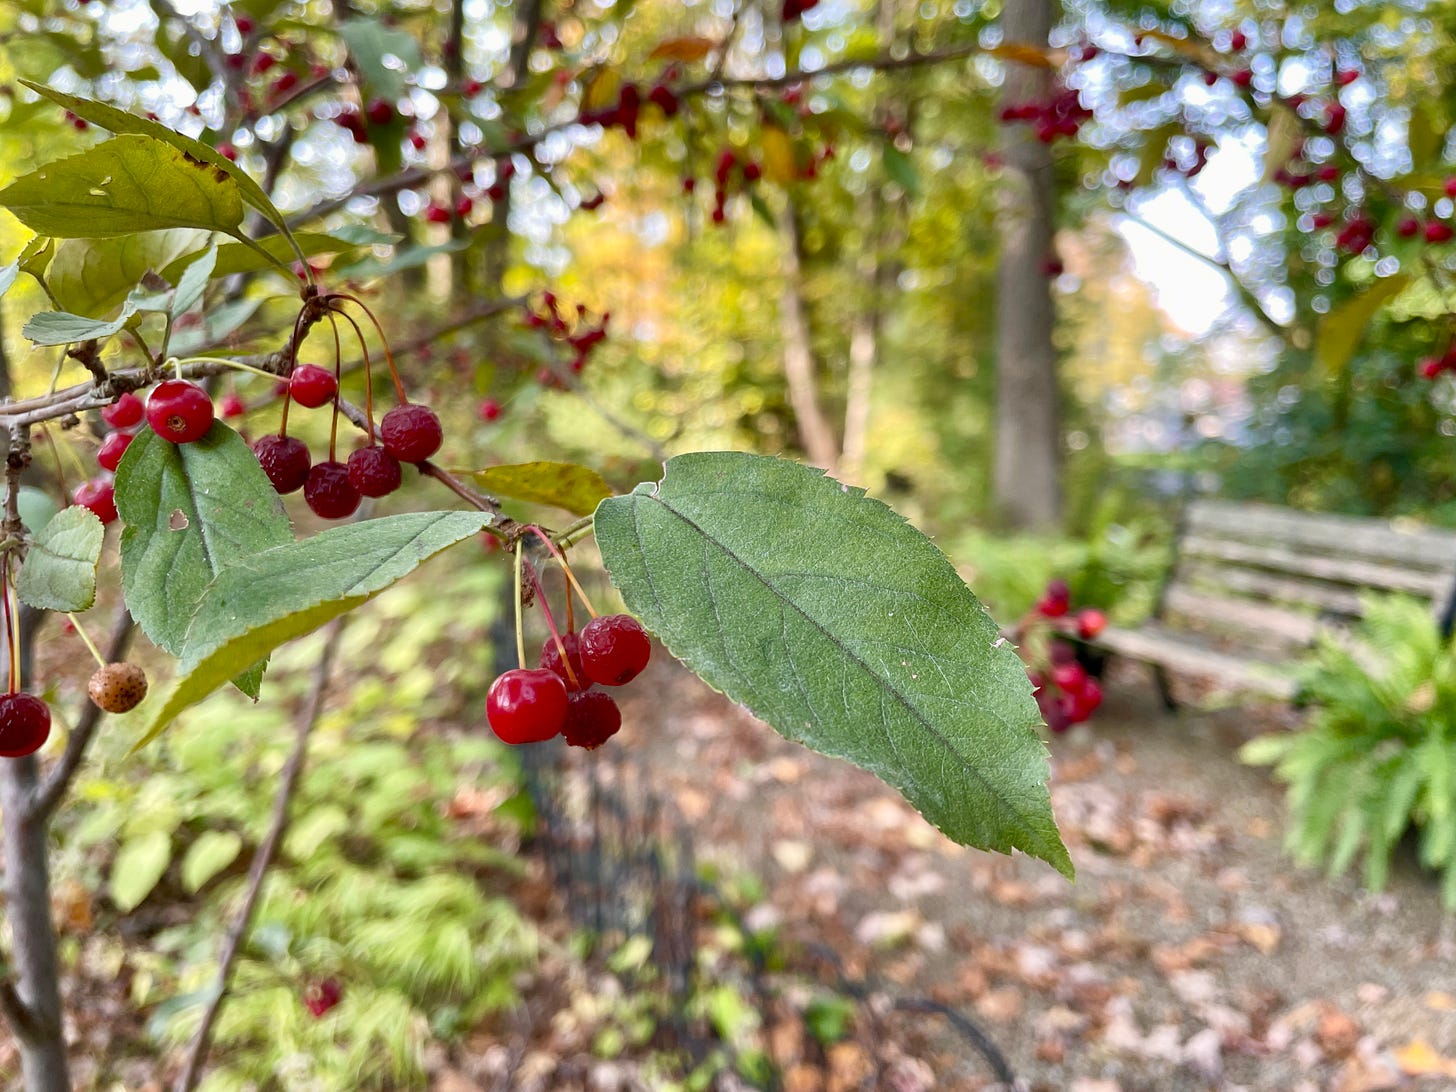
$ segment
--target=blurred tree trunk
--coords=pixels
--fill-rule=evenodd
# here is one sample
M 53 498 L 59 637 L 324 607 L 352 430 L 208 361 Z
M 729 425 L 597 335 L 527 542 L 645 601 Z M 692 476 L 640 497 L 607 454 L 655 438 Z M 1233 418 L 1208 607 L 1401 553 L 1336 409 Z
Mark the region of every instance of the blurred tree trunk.
M 898 262 L 891 257 L 903 237 L 904 196 L 891 204 L 885 200 L 884 183 L 870 183 L 856 204 L 859 220 L 864 226 L 867 250 L 861 268 L 865 272 L 869 298 L 866 306 L 855 310 L 850 331 L 844 424 L 839 471 L 844 480 L 855 481 L 862 473 L 867 449 L 874 374 L 878 365 L 884 320 L 898 276 Z M 876 29 L 881 51 L 888 51 L 894 43 L 898 0 L 883 0 L 876 7 Z M 892 92 L 881 96 L 873 111 L 874 124 L 883 127 L 894 104 L 903 100 Z M 911 125 L 908 112 L 904 121 L 907 132 Z
M 780 308 L 780 319 L 782 328 L 785 378 L 801 444 L 811 463 L 833 474 L 837 469 L 839 450 L 833 429 L 820 400 L 818 385 L 819 364 L 814 354 L 811 328 L 804 298 L 803 233 L 794 196 L 790 194 L 780 215 L 780 230 L 786 242 L 783 252 L 783 289 Z
M 509 264 L 510 250 L 510 234 L 508 225 L 511 203 L 511 186 L 507 181 L 502 197 L 492 203 L 491 222 L 480 229 L 480 234 L 484 237 L 483 288 L 486 293 L 504 295 L 503 280 Z M 518 87 L 528 73 L 528 62 L 538 36 L 544 15 L 544 0 L 524 0 L 517 5 L 508 70 L 498 84 L 503 88 Z M 497 161 L 497 169 L 503 161 Z
M 1000 513 L 1013 528 L 1054 527 L 1061 518 L 1059 393 L 1053 331 L 1055 312 L 1046 264 L 1051 257 L 1055 219 L 1055 196 L 1051 151 L 1023 125 L 1004 127 L 1006 177 L 999 220 L 1002 245 L 998 274 L 996 435 L 993 476 L 994 498 Z M 1004 41 L 1046 48 L 1056 12 L 1054 0 L 1011 0 L 1005 7 L 1001 22 Z M 1003 92 L 1004 105 L 1043 99 L 1049 94 L 1050 75 L 1044 68 L 1008 63 Z

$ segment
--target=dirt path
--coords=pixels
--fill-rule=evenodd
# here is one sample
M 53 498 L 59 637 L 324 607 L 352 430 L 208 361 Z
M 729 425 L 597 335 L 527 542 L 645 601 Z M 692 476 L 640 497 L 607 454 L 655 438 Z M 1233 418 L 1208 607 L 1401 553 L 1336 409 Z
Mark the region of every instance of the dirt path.
M 1139 674 L 1112 680 L 1111 697 L 1095 724 L 1054 742 L 1054 807 L 1080 875 L 1073 886 L 1037 862 L 966 851 L 948 842 L 874 777 L 789 743 L 684 673 L 657 665 L 648 685 L 633 686 L 621 739 L 696 828 L 703 859 L 764 878 L 769 894 L 754 915 L 792 941 L 828 943 L 851 967 L 954 1005 L 979 1020 L 1031 1088 L 1093 1092 L 1243 1089 L 1291 1092 L 1456 1088 L 1456 964 L 1456 931 L 1442 918 L 1436 887 L 1406 862 L 1397 867 L 1388 893 L 1370 896 L 1354 883 L 1297 869 L 1280 854 L 1281 794 L 1264 772 L 1239 766 L 1233 750 L 1262 727 L 1249 712 L 1166 715 Z M 948 1035 L 934 1063 L 936 1088 L 982 1088 L 989 1083 L 983 1065 Z

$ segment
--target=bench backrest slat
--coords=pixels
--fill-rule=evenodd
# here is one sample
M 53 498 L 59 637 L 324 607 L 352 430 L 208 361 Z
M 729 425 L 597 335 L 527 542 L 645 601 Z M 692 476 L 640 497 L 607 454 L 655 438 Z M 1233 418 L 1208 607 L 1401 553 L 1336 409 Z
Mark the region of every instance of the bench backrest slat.
M 1303 512 L 1260 504 L 1197 500 L 1189 505 L 1184 517 L 1186 533 L 1204 538 L 1282 546 L 1322 556 L 1348 557 L 1380 562 L 1411 570 L 1456 573 L 1456 531 L 1418 527 L 1406 529 L 1384 521 L 1352 517 Z
M 1175 625 L 1234 636 L 1249 654 L 1282 653 L 1309 646 L 1321 629 L 1340 628 L 1360 617 L 1360 594 L 1367 590 L 1408 594 L 1427 601 L 1439 618 L 1456 588 L 1456 532 L 1368 519 L 1303 512 L 1263 504 L 1199 500 L 1190 503 L 1184 513 L 1174 569 L 1161 601 L 1161 618 Z

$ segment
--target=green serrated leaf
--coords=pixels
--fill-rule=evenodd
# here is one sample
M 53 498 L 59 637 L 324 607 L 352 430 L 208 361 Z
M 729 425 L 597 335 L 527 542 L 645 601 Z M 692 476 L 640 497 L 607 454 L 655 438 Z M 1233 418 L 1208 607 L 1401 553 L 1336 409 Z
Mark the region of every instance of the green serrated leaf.
M 104 538 L 104 524 L 94 513 L 82 506 L 71 506 L 52 517 L 36 534 L 15 583 L 17 597 L 23 602 L 36 609 L 73 612 L 87 610 L 93 605 L 96 591 L 96 573 Z
M 154 138 L 130 135 L 116 137 L 83 153 L 46 164 L 0 191 L 0 203 L 34 231 L 60 238 L 97 238 L 179 227 L 191 227 L 237 235 L 244 211 L 236 183 L 226 174 Z
M 694 672 L 794 740 L 862 766 L 898 788 L 932 823 L 960 843 L 1006 852 L 1020 848 L 1071 876 L 1073 869 L 1050 812 L 1047 751 L 1036 729 L 1041 722 L 1021 660 L 939 549 L 887 506 L 810 468 L 779 459 L 736 453 L 700 453 L 669 459 L 662 483 L 640 485 L 631 495 L 604 500 L 595 513 L 596 537 L 611 578 L 631 608 Z
M 214 275 L 219 248 L 215 245 L 210 247 L 198 258 L 186 266 L 185 270 L 175 282 L 176 286 L 169 312 L 174 321 L 189 311 L 201 300 L 207 285 Z
M 195 252 L 207 243 L 208 233 L 194 228 L 178 228 L 165 231 L 147 232 L 117 238 L 68 240 L 57 247 L 47 275 L 47 281 L 59 309 L 80 315 L 105 317 L 122 304 L 148 271 L 158 273 L 175 285 L 177 279 L 164 271 L 182 255 Z
M 171 859 L 171 837 L 166 831 L 155 831 L 126 840 L 121 846 L 112 864 L 109 882 L 110 899 L 124 914 L 134 909 L 148 896 L 167 869 Z
M 286 234 L 288 230 L 285 219 L 262 188 L 241 168 L 208 145 L 170 129 L 159 122 L 135 115 L 105 103 L 67 94 L 29 80 L 20 80 L 26 87 L 58 104 L 87 121 L 116 134 L 134 134 L 149 137 L 167 144 L 195 160 L 225 173 L 235 183 L 242 198 Z
M 280 499 L 246 443 L 229 427 L 216 421 L 206 436 L 192 444 L 174 445 L 143 428 L 129 446 L 118 468 L 115 485 L 117 507 L 125 526 L 121 539 L 122 592 L 136 622 L 155 644 L 176 656 L 181 654 L 189 624 L 213 578 L 232 564 L 293 540 Z M 259 657 L 233 664 L 234 672 Z
M 206 831 L 201 834 L 189 848 L 183 859 L 180 870 L 183 889 L 190 894 L 195 893 L 236 859 L 242 847 L 242 839 L 237 833 L 229 831 Z
M 558 507 L 579 516 L 590 515 L 601 500 L 612 495 L 612 490 L 598 472 L 586 467 L 564 462 L 539 461 L 530 463 L 496 466 L 469 474 L 481 488 L 493 494 L 534 503 Z
M 118 316 L 111 320 L 95 319 L 62 311 L 41 312 L 32 316 L 22 328 L 22 335 L 40 346 L 62 345 L 91 340 L 104 340 L 120 332 L 138 311 L 138 303 L 146 295 L 141 289 L 127 297 Z
M 1375 281 L 1360 294 L 1345 300 L 1321 318 L 1316 335 L 1315 357 L 1317 365 L 1325 370 L 1326 375 L 1333 375 L 1343 369 L 1359 347 L 1371 320 L 1383 305 L 1403 291 L 1411 279 L 1409 274 L 1399 273 Z
M 29 241 L 23 249 L 17 260 L 20 270 L 30 275 L 42 284 L 46 283 L 47 271 L 55 252 L 55 240 L 47 236 L 37 236 Z
M 364 603 L 413 571 L 421 562 L 456 543 L 476 535 L 494 519 L 489 513 L 456 511 L 405 514 L 332 528 L 305 540 L 253 554 L 222 572 L 198 606 L 179 657 L 179 682 L 155 716 L 137 747 L 151 741 L 183 710 L 226 683 L 239 664 L 255 662 L 288 641 L 304 635 Z
M 21 486 L 18 494 L 17 505 L 22 522 L 27 529 L 33 534 L 40 532 L 59 511 L 57 504 L 46 491 L 31 486 Z

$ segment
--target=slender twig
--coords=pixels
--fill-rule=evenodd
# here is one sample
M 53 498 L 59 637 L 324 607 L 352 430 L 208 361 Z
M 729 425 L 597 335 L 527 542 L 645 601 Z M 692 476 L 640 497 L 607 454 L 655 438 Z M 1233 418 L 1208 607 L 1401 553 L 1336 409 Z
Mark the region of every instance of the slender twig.
M 78 771 L 103 716 L 103 710 L 88 700 L 70 735 L 62 756 L 35 791 L 27 809 L 27 820 L 33 822 L 45 822 L 60 803 Z M 104 656 L 109 664 L 116 662 L 124 657 L 134 630 L 134 621 L 124 604 L 118 610 Z
M 342 617 L 329 625 L 315 670 L 310 692 L 297 718 L 295 744 L 280 775 L 280 782 L 275 795 L 270 827 L 251 864 L 244 898 L 225 936 L 211 998 L 189 1048 L 184 1067 L 174 1086 L 177 1092 L 191 1092 L 200 1077 L 210 1047 L 213 1028 L 227 996 L 230 979 L 238 953 L 250 927 L 268 871 L 277 853 L 288 825 L 291 802 L 305 766 L 309 738 L 323 708 L 332 661 L 338 646 L 343 622 Z

